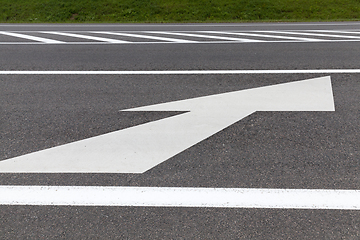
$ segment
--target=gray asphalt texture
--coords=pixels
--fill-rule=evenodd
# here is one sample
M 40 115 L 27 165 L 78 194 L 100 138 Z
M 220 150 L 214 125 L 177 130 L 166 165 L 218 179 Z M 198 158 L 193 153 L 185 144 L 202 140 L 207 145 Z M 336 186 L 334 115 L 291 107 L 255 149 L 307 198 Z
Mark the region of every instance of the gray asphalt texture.
M 143 174 L 0 174 L 0 185 L 52 185 L 198 187 L 342 189 L 360 189 L 360 132 L 360 74 L 331 74 L 336 112 L 257 112 L 177 155 Z M 121 112 L 122 109 L 282 83 L 324 76 L 329 74 L 238 74 L 231 75 L 0 75 L 0 160 L 129 127 L 181 113 L 177 112 Z M 0 235 L 2 239 L 244 239 L 360 239 L 360 213 L 356 211 L 334 210 L 233 209 L 209 208 L 84 207 L 0 206 Z M 270 69 L 358 69 L 360 60 L 360 42 L 324 42 L 320 43 L 231 43 L 221 44 L 57 45 L 0 45 L 0 70 L 161 70 Z M 119 25 L 0 25 L 1 31 L 86 30 L 118 31 L 161 30 L 240 30 L 352 29 L 359 30 L 360 23 L 347 23 L 263 24 Z

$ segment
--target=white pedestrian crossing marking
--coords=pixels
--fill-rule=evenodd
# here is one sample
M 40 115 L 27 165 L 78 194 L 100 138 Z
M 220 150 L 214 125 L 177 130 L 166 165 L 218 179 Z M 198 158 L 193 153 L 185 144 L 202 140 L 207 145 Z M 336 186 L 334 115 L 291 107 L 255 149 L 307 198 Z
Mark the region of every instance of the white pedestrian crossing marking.
M 345 34 L 360 34 L 360 31 L 352 31 L 336 30 L 309 30 L 310 32 L 314 31 L 315 32 L 332 33 L 336 33 L 340 34 L 338 33 Z
M 118 31 L 114 32 L 110 31 L 73 31 L 69 32 L 57 31 L 20 31 L 14 32 L 4 31 L 0 31 L 0 44 L 78 44 L 147 44 L 176 43 L 187 44 L 218 43 L 222 44 L 227 43 L 256 43 L 260 42 L 265 43 L 292 43 L 305 42 L 309 43 L 316 42 L 347 42 L 360 41 L 360 32 L 355 31 L 339 30 L 284 30 L 274 31 L 259 30 L 255 31 L 176 31 Z M 1 35 L 5 35 L 17 38 L 31 40 L 26 42 L 16 41 L 5 42 L 1 40 Z M 62 41 L 52 39 L 55 35 L 70 37 L 70 40 Z M 46 34 L 49 37 L 42 37 L 32 36 L 39 33 Z M 71 38 L 78 39 L 86 39 L 90 41 L 83 42 L 75 40 L 71 40 Z M 100 35 L 115 36 L 112 38 L 98 36 L 94 36 L 94 34 Z M 147 41 L 146 39 L 156 40 L 154 41 Z
M 67 36 L 71 37 L 87 39 L 92 40 L 107 42 L 112 43 L 128 43 L 127 41 L 123 41 L 119 40 L 105 38 L 92 36 L 85 35 L 79 34 L 68 33 L 62 32 L 41 32 L 44 33 L 58 35 Z
M 45 43 L 65 43 L 63 42 L 51 39 L 44 38 L 32 36 L 18 33 L 9 32 L 1 31 L 0 34 L 6 35 L 14 37 L 26 39 L 30 40 L 37 41 Z
M 248 33 L 230 32 L 225 32 L 209 31 L 205 31 L 208 33 L 229 34 L 233 35 L 248 36 L 256 37 L 269 38 L 288 39 L 291 40 L 309 41 L 319 41 L 319 39 L 309 38 L 304 38 L 285 36 L 272 35 L 264 34 Z
M 197 41 L 193 41 L 181 39 L 169 38 L 153 36 L 146 35 L 134 34 L 127 33 L 111 32 L 95 32 L 93 33 L 106 34 L 115 35 L 128 37 L 139 38 L 144 38 L 157 40 L 173 42 L 190 43 L 194 43 Z
M 182 36 L 192 37 L 201 38 L 206 38 L 223 40 L 232 41 L 249 42 L 262 42 L 261 40 L 249 39 L 238 38 L 228 37 L 217 36 L 207 35 L 192 33 L 188 33 L 170 32 L 149 32 L 152 33 L 156 33 L 173 35 Z
M 360 36 L 356 36 L 340 35 L 328 34 L 310 33 L 299 32 L 281 31 L 271 31 L 274 33 L 286 34 L 299 35 L 313 36 L 322 37 L 342 38 L 356 39 L 360 39 Z M 266 31 L 260 31 L 263 32 L 268 32 Z

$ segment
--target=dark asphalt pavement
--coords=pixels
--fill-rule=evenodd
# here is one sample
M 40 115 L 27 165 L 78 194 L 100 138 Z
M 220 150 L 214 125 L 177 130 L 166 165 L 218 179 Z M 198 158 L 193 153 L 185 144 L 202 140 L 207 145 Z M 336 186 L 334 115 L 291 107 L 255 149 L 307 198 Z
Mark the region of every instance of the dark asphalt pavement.
M 331 74 L 336 112 L 257 112 L 142 174 L 18 174 L 0 173 L 0 185 L 133 186 L 185 187 L 328 189 L 360 189 L 360 132 L 360 74 Z M 122 129 L 174 115 L 179 112 L 119 112 L 119 110 L 159 103 L 325 76 L 330 74 L 236 74 L 232 75 L 0 75 L 0 160 Z M 344 210 L 239 209 L 205 208 L 34 206 L 0 206 L 0 235 L 2 239 L 227 239 L 360 239 L 360 212 Z M 335 42 L 254 43 L 158 44 L 134 44 L 74 45 L 49 44 L 33 45 L 0 45 L 0 70 L 170 70 L 287 69 L 360 69 L 360 42 Z M 338 23 L 253 24 L 107 25 L 10 25 L 0 24 L 0 31 L 171 31 L 234 30 L 238 31 L 265 30 L 346 30 L 359 31 L 360 23 Z

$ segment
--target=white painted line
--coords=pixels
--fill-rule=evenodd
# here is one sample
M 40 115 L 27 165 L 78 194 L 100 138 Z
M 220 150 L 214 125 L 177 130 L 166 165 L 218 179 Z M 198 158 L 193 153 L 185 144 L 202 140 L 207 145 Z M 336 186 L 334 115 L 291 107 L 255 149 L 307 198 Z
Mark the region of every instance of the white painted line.
M 286 36 L 279 36 L 275 35 L 259 34 L 248 33 L 230 32 L 229 32 L 211 31 L 201 31 L 204 32 L 210 33 L 225 34 L 235 35 L 244 36 L 250 36 L 268 38 L 273 38 L 284 39 L 288 39 L 304 41 L 323 41 L 320 39 L 306 38 L 302 38 Z M 270 31 L 269 32 L 270 34 Z
M 306 30 L 309 31 L 318 32 L 333 33 L 351 34 L 360 34 L 360 31 L 355 31 L 339 30 Z M 360 37 L 358 36 L 353 36 L 357 38 L 356 39 Z
M 281 31 L 270 31 L 274 33 L 285 34 L 301 35 L 312 36 L 328 37 L 343 38 L 356 39 L 360 39 L 360 36 L 349 36 L 343 35 L 325 34 L 311 33 L 299 32 Z M 256 31 L 259 32 L 271 32 L 269 31 Z
M 98 37 L 85 35 L 79 34 L 69 33 L 61 32 L 43 31 L 42 33 L 58 35 L 65 36 L 73 37 L 78 38 L 93 40 L 106 42 L 113 43 L 130 43 L 127 41 L 125 41 L 113 39 Z
M 140 41 L 136 42 L 132 42 L 120 43 L 123 44 L 174 44 L 178 43 L 197 44 L 231 44 L 254 43 L 258 43 L 255 41 L 242 42 L 240 41 L 203 41 L 183 42 L 188 40 L 181 41 L 181 40 L 178 42 L 167 42 L 163 41 L 159 42 L 142 42 Z M 316 41 L 293 40 L 268 40 L 260 41 L 260 43 L 274 43 L 278 44 L 283 43 L 306 43 L 329 42 L 359 42 L 360 38 L 358 39 L 340 39 L 336 40 L 324 39 Z M 115 42 L 116 43 L 108 42 L 62 42 L 60 43 L 64 43 L 67 45 L 90 45 L 111 44 L 118 44 Z M 0 45 L 36 45 L 45 44 L 47 43 L 39 42 L 0 42 Z M 59 42 L 54 42 L 57 43 Z
M 180 111 L 187 112 L 182 114 L 117 131 L 47 149 L 0 161 L 0 173 L 30 173 L 61 173 L 65 172 L 78 173 L 143 173 L 148 170 L 178 154 L 251 114 L 257 111 L 335 111 L 331 82 L 330 77 L 323 77 L 261 87 L 177 101 L 169 102 L 129 109 L 121 111 Z
M 149 32 L 149 31 L 147 32 L 152 33 L 164 34 L 173 35 L 184 36 L 195 37 L 204 38 L 217 39 L 233 41 L 244 42 L 263 42 L 265 41 L 257 40 L 248 39 L 238 38 L 225 37 L 217 36 L 206 35 L 200 34 L 196 34 L 184 33 L 174 32 L 154 31 Z
M 65 43 L 67 45 L 96 45 L 113 44 L 118 44 L 118 42 L 106 42 L 100 41 L 102 42 L 62 42 Z M 33 45 L 37 44 L 38 45 L 42 44 L 44 45 L 46 43 L 34 42 L 0 42 L 0 45 Z M 168 43 L 173 43 L 171 42 L 125 42 L 121 42 L 121 44 L 151 44 Z
M 329 209 L 352 210 L 360 210 L 360 190 L 335 190 L 313 189 L 290 189 L 222 188 L 191 188 L 169 187 L 115 187 L 93 186 L 0 186 L 0 205 L 46 205 L 57 206 L 61 205 L 66 206 L 115 206 L 138 207 L 199 207 L 222 208 L 264 208 L 287 209 Z
M 174 42 L 181 43 L 194 43 L 198 41 L 193 41 L 181 39 L 169 38 L 153 36 L 146 35 L 134 34 L 127 33 L 111 32 L 95 32 L 93 33 L 105 34 L 114 35 L 130 37 L 138 38 L 142 38 L 158 40 Z
M 17 33 L 10 32 L 0 31 L 0 34 L 7 35 L 9 36 L 21 38 L 30 40 L 37 41 L 45 43 L 66 43 L 64 42 L 55 40 L 39 37 L 33 36 Z
M 217 24 L 185 24 L 181 23 L 177 24 L 135 24 L 137 25 L 131 24 L 58 24 L 60 25 L 54 24 L 0 24 L 0 26 L 5 27 L 25 27 L 29 28 L 40 27 L 78 27 L 82 28 L 89 27 L 110 27 L 114 28 L 118 27 L 122 28 L 123 27 L 128 27 L 132 29 L 135 27 L 166 27 L 164 28 L 171 27 L 220 27 L 228 26 L 226 27 L 257 26 L 266 26 L 264 27 L 271 26 L 353 26 L 360 25 L 360 23 L 356 22 L 346 22 L 342 23 L 336 22 L 323 23 L 319 22 L 317 23 L 239 23 L 233 23 L 225 24 L 221 23 Z
M 303 74 L 307 73 L 320 74 L 333 74 L 340 73 L 338 74 L 351 73 L 360 73 L 360 69 L 305 69 L 301 70 L 295 69 L 297 70 L 164 70 L 160 71 L 156 70 L 152 71 L 29 71 L 25 70 L 21 71 L 0 71 L 0 75 L 189 75 L 197 75 L 220 74 Z

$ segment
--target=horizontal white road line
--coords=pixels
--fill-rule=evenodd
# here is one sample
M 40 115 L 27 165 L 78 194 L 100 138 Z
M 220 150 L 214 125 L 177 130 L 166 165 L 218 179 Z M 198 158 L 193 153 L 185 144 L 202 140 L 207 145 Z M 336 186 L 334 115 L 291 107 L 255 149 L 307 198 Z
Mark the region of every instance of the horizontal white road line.
M 0 34 L 6 35 L 19 38 L 26 39 L 30 40 L 37 41 L 45 43 L 63 43 L 65 42 L 50 39 L 39 37 L 32 36 L 18 33 L 8 32 L 0 31 Z
M 169 38 L 153 36 L 146 35 L 134 34 L 127 33 L 111 32 L 95 32 L 93 33 L 104 34 L 114 35 L 123 36 L 137 38 L 141 38 L 150 39 L 166 41 L 172 42 L 185 43 L 194 43 L 197 41 L 193 41 L 181 39 Z
M 166 34 L 171 35 L 185 36 L 203 38 L 216 39 L 233 41 L 244 42 L 264 42 L 261 40 L 248 39 L 240 38 L 227 37 L 217 36 L 206 35 L 200 34 L 186 33 L 180 32 L 182 33 L 175 32 L 171 32 L 151 31 L 152 32 L 148 31 L 150 33 Z
M 331 209 L 354 210 L 360 210 L 360 190 L 350 190 L 284 189 L 228 188 L 191 188 L 169 187 L 119 187 L 85 186 L 0 186 L 0 205 L 54 205 L 77 206 L 124 206 L 159 207 L 204 207 L 227 208 L 267 208 L 290 209 Z
M 56 35 L 67 36 L 77 38 L 87 39 L 91 40 L 107 42 L 112 43 L 130 43 L 127 41 L 125 41 L 113 39 L 98 37 L 85 35 L 79 34 L 68 33 L 62 32 L 57 32 L 45 31 L 41 33 L 52 34 Z
M 195 75 L 218 74 L 304 74 L 308 73 L 331 74 L 341 73 L 339 74 L 348 73 L 360 73 L 360 69 L 305 69 L 301 70 L 165 70 L 143 71 L 26 71 L 28 70 L 20 71 L 0 71 L 0 75 L 184 75 L 191 74 Z

